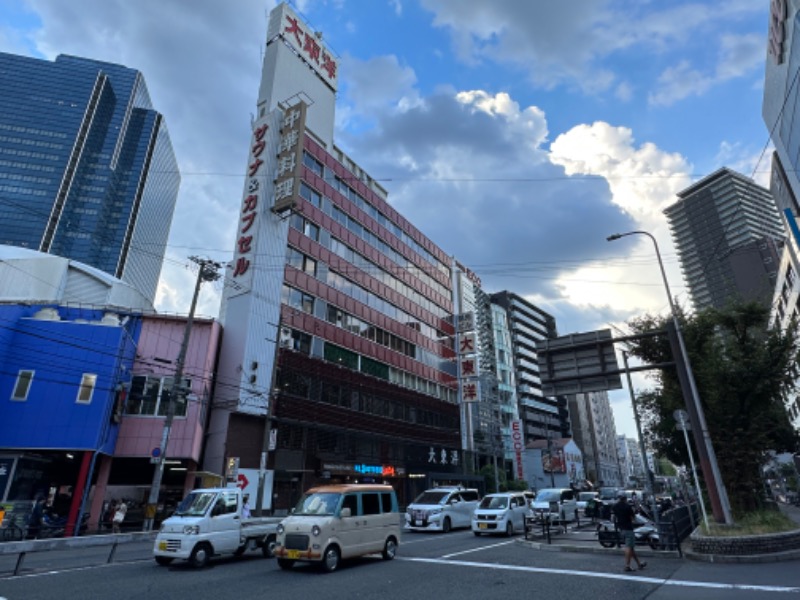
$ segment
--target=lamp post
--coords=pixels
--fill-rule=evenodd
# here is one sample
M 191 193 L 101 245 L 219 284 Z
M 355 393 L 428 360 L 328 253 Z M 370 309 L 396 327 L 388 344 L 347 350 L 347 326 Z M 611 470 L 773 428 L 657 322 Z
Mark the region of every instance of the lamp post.
M 729 524 L 733 522 L 728 499 L 711 441 L 685 344 L 657 242 L 653 235 L 645 231 L 633 231 L 625 233 L 618 233 L 607 237 L 607 241 L 613 241 L 631 235 L 644 235 L 650 238 L 654 246 L 668 300 L 676 338 L 684 368 L 689 394 L 684 388 L 684 394 L 691 417 L 696 421 L 694 431 L 701 464 L 707 484 L 714 514 L 717 520 Z

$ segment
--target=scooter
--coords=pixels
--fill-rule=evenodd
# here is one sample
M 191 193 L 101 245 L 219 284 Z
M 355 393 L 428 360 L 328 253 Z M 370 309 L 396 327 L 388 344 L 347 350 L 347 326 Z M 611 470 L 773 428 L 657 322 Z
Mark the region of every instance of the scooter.
M 66 531 L 67 517 L 60 517 L 55 513 L 47 512 L 42 516 L 42 521 L 40 537 L 45 538 L 63 537 Z M 88 529 L 89 514 L 85 512 L 82 516 L 79 528 L 78 527 L 79 535 L 84 534 Z
M 653 549 L 658 549 L 660 546 L 660 542 L 658 530 L 653 522 L 641 514 L 637 513 L 634 518 L 634 533 L 636 544 L 646 544 Z M 615 524 L 609 521 L 605 521 L 598 524 L 597 529 L 597 534 L 600 545 L 606 548 L 618 547 L 622 545 L 623 541 L 620 532 L 616 529 Z

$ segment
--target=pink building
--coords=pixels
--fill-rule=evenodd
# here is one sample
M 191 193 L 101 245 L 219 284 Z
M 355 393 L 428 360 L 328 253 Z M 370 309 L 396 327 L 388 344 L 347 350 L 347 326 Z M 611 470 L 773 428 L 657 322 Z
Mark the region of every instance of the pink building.
M 126 522 L 129 528 L 140 527 L 155 468 L 150 459 L 154 450 L 160 447 L 177 358 L 185 331 L 186 316 L 149 315 L 144 317 L 131 379 L 126 391 L 125 405 L 113 458 L 105 457 L 100 459 L 91 508 L 94 521 L 103 514 L 106 503 L 113 499 L 124 498 L 129 508 Z M 221 335 L 221 326 L 216 320 L 194 319 L 183 371 L 184 382 L 189 392 L 177 401 L 174 420 L 165 454 L 165 464 L 159 513 L 172 507 L 196 484 L 201 456 Z

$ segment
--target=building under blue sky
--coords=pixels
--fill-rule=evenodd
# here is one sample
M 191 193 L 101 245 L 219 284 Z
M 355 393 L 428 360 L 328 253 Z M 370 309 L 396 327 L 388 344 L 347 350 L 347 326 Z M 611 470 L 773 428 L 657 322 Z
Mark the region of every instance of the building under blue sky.
M 49 61 L 0 53 L 0 190 L 0 244 L 19 246 L 80 261 L 128 282 L 152 300 L 155 296 L 180 182 L 176 159 L 162 115 L 153 109 L 142 73 L 127 67 L 64 55 Z

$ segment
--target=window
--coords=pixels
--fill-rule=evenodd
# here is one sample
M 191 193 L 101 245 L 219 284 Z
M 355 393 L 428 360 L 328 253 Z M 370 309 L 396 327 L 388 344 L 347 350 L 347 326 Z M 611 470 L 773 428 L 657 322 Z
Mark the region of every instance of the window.
M 87 404 L 91 403 L 92 398 L 95 387 L 97 376 L 96 374 L 83 374 L 82 377 L 76 401 L 78 403 Z
M 130 393 L 124 413 L 130 415 L 155 416 L 166 416 L 169 403 L 169 395 L 173 385 L 173 377 L 149 376 L 133 376 Z M 186 398 L 185 394 L 178 394 L 175 404 L 175 416 L 186 416 Z M 190 379 L 184 379 L 184 391 L 188 394 L 191 384 Z
M 11 398 L 12 400 L 23 401 L 27 400 L 33 377 L 35 372 L 28 370 L 19 370 L 16 382 Z
M 362 493 L 362 503 L 363 515 L 381 514 L 380 497 L 378 493 Z
M 342 504 L 342 509 L 349 508 L 351 512 L 351 516 L 358 516 L 358 499 L 356 495 L 352 494 L 347 494 L 349 495 L 345 495 L 344 500 Z

